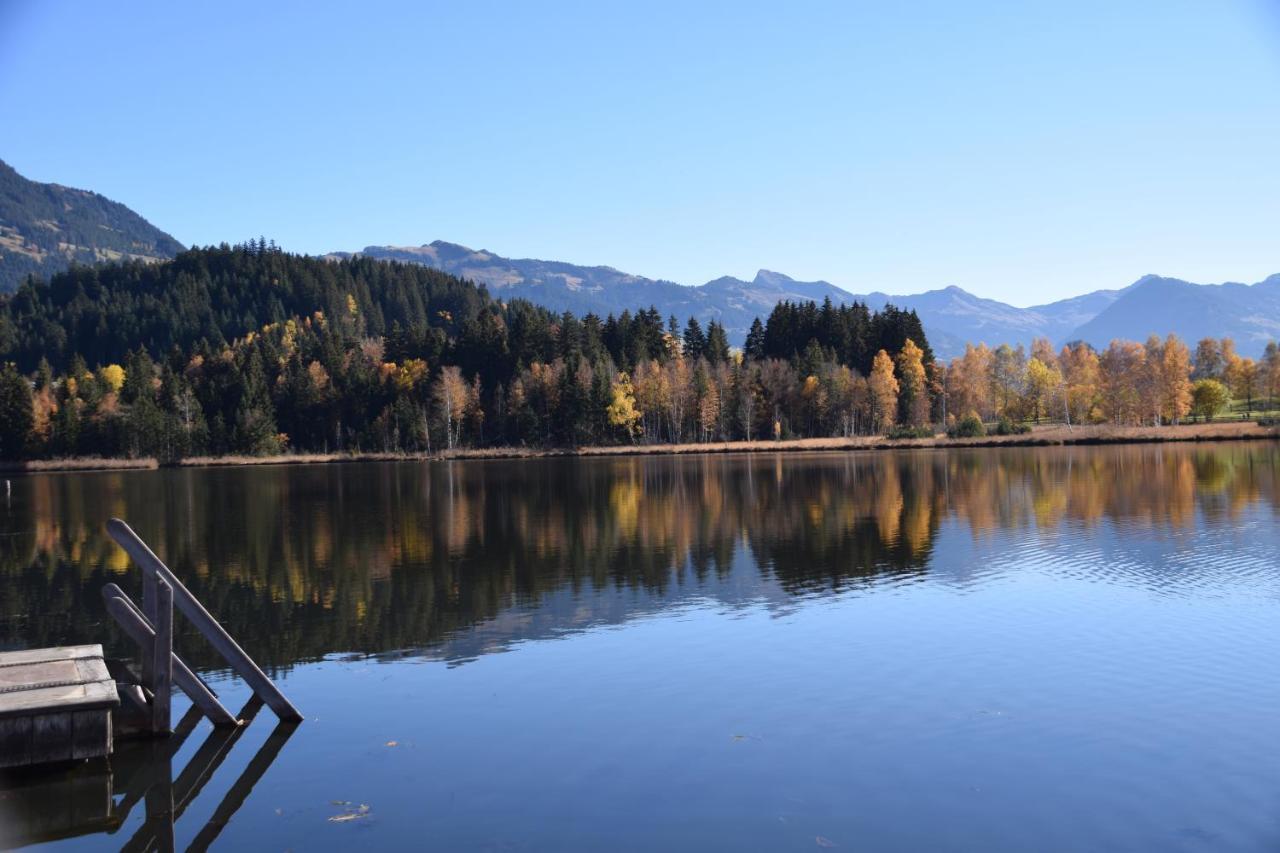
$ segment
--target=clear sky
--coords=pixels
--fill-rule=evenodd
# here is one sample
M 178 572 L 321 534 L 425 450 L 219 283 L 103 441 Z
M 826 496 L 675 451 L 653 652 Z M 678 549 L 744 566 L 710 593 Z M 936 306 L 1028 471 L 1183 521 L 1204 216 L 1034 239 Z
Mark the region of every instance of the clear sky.
M 76 3 L 0 0 L 0 156 L 30 178 L 94 189 L 133 208 L 184 243 L 233 242 L 263 233 L 291 250 L 311 253 L 444 239 L 509 255 L 595 263 L 690 284 L 764 267 L 861 291 L 913 292 L 953 284 L 1021 306 L 1127 283 L 1150 271 L 1200 281 L 1257 280 L 1280 269 L 1280 2 L 1259 0 L 1015 2 L 655 3 Z

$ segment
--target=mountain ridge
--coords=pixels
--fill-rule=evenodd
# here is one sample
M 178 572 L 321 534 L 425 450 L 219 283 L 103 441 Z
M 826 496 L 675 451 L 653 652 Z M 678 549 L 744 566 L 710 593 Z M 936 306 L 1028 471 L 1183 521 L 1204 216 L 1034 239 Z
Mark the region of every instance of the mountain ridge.
M 887 304 L 918 312 L 935 353 L 946 359 L 962 353 L 966 343 L 1029 345 L 1034 337 L 1046 337 L 1056 345 L 1080 339 L 1102 348 L 1113 338 L 1145 339 L 1149 334 L 1177 333 L 1190 342 L 1206 337 L 1235 337 L 1242 353 L 1259 354 L 1269 340 L 1280 337 L 1280 273 L 1255 284 L 1198 284 L 1150 273 L 1123 287 L 1102 289 L 1025 308 L 978 296 L 954 284 L 915 294 L 896 295 L 875 291 L 860 294 L 823 280 L 803 281 L 764 267 L 750 280 L 725 275 L 696 286 L 631 274 L 606 265 L 583 266 L 561 261 L 504 257 L 494 252 L 439 240 L 418 247 L 369 246 L 359 252 L 334 252 L 328 257 L 349 257 L 354 254 L 428 265 L 487 286 L 498 298 L 525 298 L 554 310 L 604 314 L 655 306 L 663 313 L 722 322 L 734 343 L 741 343 L 754 317 L 767 315 L 779 301 L 832 300 L 835 304 L 859 301 L 878 311 Z

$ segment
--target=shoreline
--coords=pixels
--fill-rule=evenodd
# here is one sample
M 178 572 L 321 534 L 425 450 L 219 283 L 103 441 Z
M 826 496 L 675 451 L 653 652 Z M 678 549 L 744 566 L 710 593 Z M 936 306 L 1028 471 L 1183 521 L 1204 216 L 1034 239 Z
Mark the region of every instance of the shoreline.
M 0 466 L 4 473 L 20 474 L 136 470 L 154 470 L 162 468 L 223 467 L 380 462 L 551 458 L 556 457 L 609 457 L 739 453 L 863 451 L 906 449 L 951 449 L 1001 447 L 1049 447 L 1121 444 L 1280 440 L 1280 429 L 1251 421 L 1152 427 L 1079 426 L 1049 425 L 1034 428 L 1030 434 L 953 439 L 943 437 L 892 440 L 879 436 L 873 436 L 671 444 L 602 446 L 570 448 L 530 448 L 514 447 L 468 448 L 438 453 L 307 453 L 257 457 L 251 456 L 191 457 L 163 466 L 154 458 L 110 458 L 94 457 L 42 460 Z

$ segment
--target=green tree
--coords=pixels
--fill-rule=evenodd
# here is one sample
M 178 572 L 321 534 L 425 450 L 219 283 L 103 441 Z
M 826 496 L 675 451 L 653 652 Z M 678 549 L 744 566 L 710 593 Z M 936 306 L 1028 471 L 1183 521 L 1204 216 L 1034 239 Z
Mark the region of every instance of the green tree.
M 1192 412 L 1207 421 L 1212 420 L 1230 401 L 1230 392 L 1224 384 L 1214 379 L 1201 379 L 1196 381 L 1192 387 Z
M 32 386 L 26 377 L 21 374 L 13 363 L 7 363 L 0 372 L 0 458 L 8 460 L 19 460 L 25 458 L 29 437 L 33 423 L 33 401 Z

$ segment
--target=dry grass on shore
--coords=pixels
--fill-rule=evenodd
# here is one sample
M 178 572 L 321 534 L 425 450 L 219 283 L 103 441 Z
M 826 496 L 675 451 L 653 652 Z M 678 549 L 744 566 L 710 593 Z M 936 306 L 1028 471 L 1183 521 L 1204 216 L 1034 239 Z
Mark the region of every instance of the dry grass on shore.
M 28 472 L 33 473 L 71 471 L 146 470 L 159 468 L 159 462 L 153 457 L 138 458 L 81 457 L 41 460 L 31 460 L 19 463 L 11 463 L 0 466 L 0 470 L 8 472 Z
M 201 467 L 331 463 L 370 461 L 418 461 L 452 459 L 502 459 L 570 456 L 617 456 L 725 453 L 881 450 L 885 449 L 1014 446 L 1048 446 L 1279 439 L 1280 428 L 1261 426 L 1251 421 L 1155 427 L 1078 426 L 1070 427 L 1060 424 L 1038 426 L 1027 434 L 963 439 L 934 438 L 894 440 L 876 436 L 670 444 L 646 444 L 549 449 L 510 447 L 461 449 L 433 454 L 367 453 L 287 454 L 261 457 L 240 455 L 191 457 L 176 463 L 180 467 Z M 86 457 L 31 461 L 3 467 L 4 471 L 37 473 L 66 471 L 143 470 L 160 468 L 156 458 L 118 458 Z

